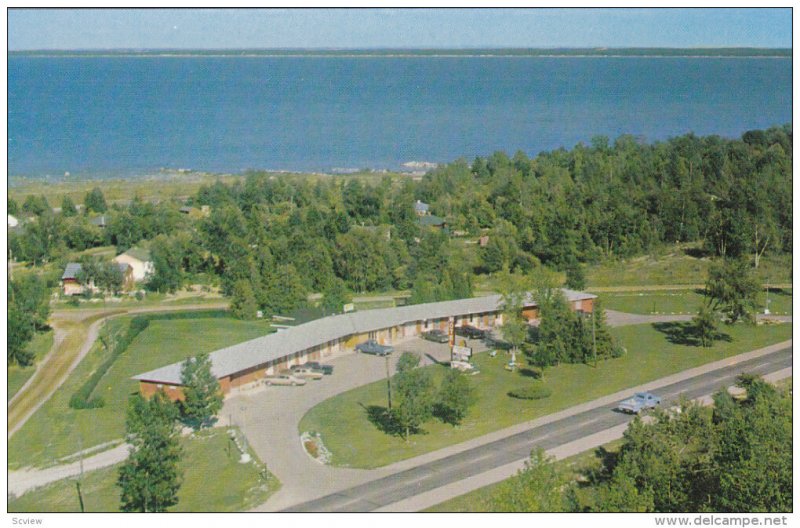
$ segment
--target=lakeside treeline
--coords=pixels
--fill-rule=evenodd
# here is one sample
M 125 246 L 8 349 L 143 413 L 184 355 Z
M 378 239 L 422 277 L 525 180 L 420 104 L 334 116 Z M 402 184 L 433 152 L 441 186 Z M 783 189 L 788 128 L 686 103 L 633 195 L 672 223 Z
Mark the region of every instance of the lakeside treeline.
M 129 204 L 105 205 L 100 188 L 88 194 L 80 214 L 68 198 L 56 215 L 43 197 L 29 196 L 22 205 L 9 201 L 9 212 L 34 217 L 8 235 L 14 258 L 35 263 L 62 262 L 76 251 L 111 244 L 120 252 L 134 246 L 148 246 L 156 269 L 148 287 L 171 292 L 198 278 L 221 285 L 224 292 L 268 311 L 288 311 L 305 303 L 309 292 L 323 292 L 326 298 L 341 299 L 349 293 L 412 289 L 411 303 L 470 297 L 475 278 L 505 269 L 527 273 L 542 267 L 565 271 L 589 263 L 639 256 L 666 245 L 691 243 L 709 257 L 747 258 L 756 268 L 763 254 L 792 252 L 792 128 L 787 126 L 746 132 L 739 140 L 689 134 L 662 142 L 644 143 L 627 134 L 614 140 L 597 136 L 589 143 L 542 153 L 532 158 L 522 152 L 458 160 L 428 172 L 421 180 L 387 176 L 370 182 L 334 177 L 309 179 L 252 173 L 240 181 L 204 185 L 186 201 L 147 202 L 136 198 Z M 414 208 L 418 200 L 428 204 L 428 215 L 419 217 Z M 181 214 L 180 207 L 192 206 L 192 214 Z
M 363 56 L 368 57 L 416 56 L 511 57 L 780 57 L 791 58 L 793 49 L 787 48 L 724 47 L 726 48 L 488 48 L 424 49 L 402 48 L 354 49 L 293 49 L 289 48 L 271 49 L 137 49 L 17 50 L 9 51 L 10 57 L 41 56 L 57 57 L 86 56 L 213 56 L 277 56 L 295 57 L 310 56 L 343 57 Z

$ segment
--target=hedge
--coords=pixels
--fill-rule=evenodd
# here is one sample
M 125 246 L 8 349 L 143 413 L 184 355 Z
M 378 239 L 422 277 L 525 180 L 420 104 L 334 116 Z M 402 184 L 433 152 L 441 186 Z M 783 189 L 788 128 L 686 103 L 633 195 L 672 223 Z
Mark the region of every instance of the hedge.
M 130 345 L 135 337 L 149 326 L 150 318 L 148 317 L 139 316 L 132 319 L 125 335 L 114 344 L 111 354 L 75 393 L 70 397 L 69 406 L 74 409 L 90 409 L 103 407 L 105 404 L 104 398 L 98 396 L 92 397 L 92 393 L 100 381 L 116 360 Z
M 535 384 L 513 389 L 507 393 L 509 396 L 514 398 L 532 400 L 547 398 L 551 395 L 552 391 L 548 388 L 540 384 Z

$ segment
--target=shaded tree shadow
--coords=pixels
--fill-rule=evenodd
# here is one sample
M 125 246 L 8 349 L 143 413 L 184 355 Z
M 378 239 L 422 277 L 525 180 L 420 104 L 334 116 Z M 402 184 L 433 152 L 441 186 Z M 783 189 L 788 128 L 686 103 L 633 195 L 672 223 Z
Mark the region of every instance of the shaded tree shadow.
M 699 258 L 697 259 L 714 256 L 710 250 L 700 247 L 692 247 L 684 249 L 684 253 L 688 256 L 694 258 Z
M 774 287 L 770 287 L 766 289 L 770 294 L 786 296 L 791 297 L 792 295 L 790 292 L 785 289 L 781 288 Z
M 522 376 L 537 379 L 541 378 L 541 374 L 540 372 L 530 368 L 522 368 L 517 371 L 522 375 Z
M 382 432 L 394 436 L 403 436 L 405 432 L 394 416 L 387 407 L 375 405 L 366 406 L 360 402 L 359 404 L 365 411 L 367 415 L 367 419 Z
M 702 342 L 693 324 L 688 321 L 680 321 L 676 322 L 669 322 L 653 323 L 653 328 L 665 335 L 668 341 L 674 344 L 690 346 L 702 346 Z M 713 340 L 718 340 L 728 342 L 732 341 L 731 335 L 720 332 L 716 332 L 713 337 Z
M 425 356 L 426 357 L 434 364 L 438 365 L 442 365 L 449 366 L 449 362 L 445 362 L 437 360 L 435 357 L 428 353 L 426 353 Z

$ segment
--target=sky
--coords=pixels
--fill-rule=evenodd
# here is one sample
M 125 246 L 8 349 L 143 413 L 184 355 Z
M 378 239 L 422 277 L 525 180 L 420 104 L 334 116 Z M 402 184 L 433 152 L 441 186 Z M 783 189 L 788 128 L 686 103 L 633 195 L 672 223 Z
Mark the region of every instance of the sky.
M 792 47 L 791 9 L 622 9 L 233 9 L 229 10 L 175 9 L 110 10 L 90 9 L 40 10 L 8 9 L 8 50 L 43 49 L 103 49 L 126 48 L 138 49 L 309 48 L 464 48 L 499 47 Z

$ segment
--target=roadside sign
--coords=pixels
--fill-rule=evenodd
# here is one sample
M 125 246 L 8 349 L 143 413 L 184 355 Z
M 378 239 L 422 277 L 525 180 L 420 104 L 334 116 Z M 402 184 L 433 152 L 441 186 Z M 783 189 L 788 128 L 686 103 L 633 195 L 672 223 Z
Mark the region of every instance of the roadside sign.
M 455 342 L 455 331 L 454 318 L 450 316 L 448 323 L 448 328 L 449 344 L 451 347 L 454 346 Z
M 346 313 L 354 311 L 354 303 L 343 304 L 343 312 Z
M 452 346 L 451 359 L 454 361 L 468 361 L 472 354 L 472 350 L 470 347 L 462 346 Z

